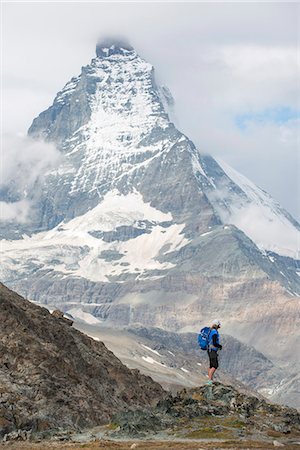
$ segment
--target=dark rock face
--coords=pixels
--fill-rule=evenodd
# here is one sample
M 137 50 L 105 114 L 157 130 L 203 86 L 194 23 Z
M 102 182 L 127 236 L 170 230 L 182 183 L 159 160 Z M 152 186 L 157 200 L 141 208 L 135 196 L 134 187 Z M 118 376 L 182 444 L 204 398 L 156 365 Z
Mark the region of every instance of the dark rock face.
M 53 317 L 46 309 L 33 305 L 4 286 L 0 285 L 0 423 L 0 435 L 19 429 L 44 432 L 55 429 L 80 429 L 108 422 L 112 414 L 126 409 L 144 407 L 157 402 L 164 394 L 163 389 L 149 377 L 143 376 L 137 371 L 129 371 L 101 342 L 97 342 L 69 326 L 61 318 Z
M 97 232 L 98 231 L 90 232 L 89 234 L 96 238 L 101 239 L 105 242 L 122 241 L 126 241 L 132 239 L 133 239 L 138 236 L 145 233 L 150 233 L 150 230 L 145 228 L 138 228 L 127 226 L 121 226 L 116 228 L 116 230 L 108 232 L 101 231 Z
M 106 39 L 98 43 L 96 47 L 96 53 L 97 57 L 107 57 L 113 55 L 122 54 L 130 52 L 134 50 L 132 46 L 125 40 L 110 39 Z

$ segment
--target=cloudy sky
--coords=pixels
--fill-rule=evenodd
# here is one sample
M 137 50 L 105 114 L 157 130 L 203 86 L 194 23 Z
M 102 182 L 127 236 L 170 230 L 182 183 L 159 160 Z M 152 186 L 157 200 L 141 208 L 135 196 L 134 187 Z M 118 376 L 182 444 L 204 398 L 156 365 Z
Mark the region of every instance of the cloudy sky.
M 126 37 L 142 56 L 154 65 L 158 82 L 169 87 L 175 100 L 174 120 L 178 128 L 189 136 L 202 151 L 221 158 L 268 192 L 299 220 L 300 174 L 299 124 L 300 120 L 299 79 L 300 6 L 296 3 L 278 2 L 209 2 L 181 2 L 118 3 L 58 2 L 8 2 L 2 4 L 2 77 L 3 97 L 2 102 L 3 130 L 11 146 L 2 149 L 17 162 L 19 151 L 12 148 L 15 136 L 25 134 L 34 117 L 51 104 L 55 95 L 72 76 L 79 74 L 82 65 L 86 65 L 94 55 L 96 41 L 107 36 Z M 11 157 L 3 158 L 9 162 L 11 173 L 14 173 Z

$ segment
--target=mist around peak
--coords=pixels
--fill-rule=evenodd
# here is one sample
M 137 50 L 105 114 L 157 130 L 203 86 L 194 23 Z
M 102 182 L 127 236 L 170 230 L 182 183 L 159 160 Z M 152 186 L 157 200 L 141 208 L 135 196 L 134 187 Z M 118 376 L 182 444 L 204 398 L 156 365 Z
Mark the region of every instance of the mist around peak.
M 129 51 L 133 51 L 134 49 L 126 38 L 122 37 L 108 37 L 104 38 L 99 38 L 96 46 L 96 53 L 97 57 L 110 56 L 111 54 L 115 54 L 124 53 L 124 51 L 128 52 Z

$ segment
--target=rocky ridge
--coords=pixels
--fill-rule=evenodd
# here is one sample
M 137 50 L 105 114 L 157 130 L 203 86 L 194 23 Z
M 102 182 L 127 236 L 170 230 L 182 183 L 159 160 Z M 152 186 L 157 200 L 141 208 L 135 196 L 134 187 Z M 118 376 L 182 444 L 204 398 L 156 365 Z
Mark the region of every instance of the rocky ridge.
M 63 429 L 78 430 L 109 422 L 113 414 L 132 408 L 146 407 L 157 402 L 164 394 L 163 389 L 149 377 L 140 374 L 137 370 L 131 371 L 120 362 L 105 346 L 102 342 L 97 342 L 72 327 L 63 319 L 52 316 L 49 311 L 33 304 L 11 291 L 1 284 L 0 289 L 0 436 L 18 430 L 45 433 Z
M 268 449 L 276 447 L 283 447 L 287 449 L 298 449 L 300 435 L 299 424 L 299 414 L 296 410 L 268 403 L 263 399 L 243 393 L 232 387 L 219 383 L 215 383 L 211 386 L 201 386 L 197 388 L 179 391 L 176 396 L 170 395 L 159 401 L 156 406 L 146 410 L 142 409 L 116 414 L 109 425 L 87 430 L 80 434 L 60 433 L 58 438 L 65 441 L 64 445 L 72 448 L 72 443 L 76 442 L 80 447 L 91 448 L 119 448 L 123 450 L 130 448 L 153 449 L 164 449 L 211 448 L 215 449 L 228 448 L 232 449 L 243 448 Z

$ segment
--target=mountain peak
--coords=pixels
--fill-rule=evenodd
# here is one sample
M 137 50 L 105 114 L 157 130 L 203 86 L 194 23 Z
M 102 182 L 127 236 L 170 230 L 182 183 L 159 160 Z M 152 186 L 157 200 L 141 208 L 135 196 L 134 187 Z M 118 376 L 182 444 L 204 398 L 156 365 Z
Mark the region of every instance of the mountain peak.
M 126 39 L 106 38 L 106 39 L 99 41 L 98 42 L 96 46 L 96 56 L 99 57 L 106 57 L 110 56 L 114 54 L 127 54 L 135 50 L 133 48 Z

